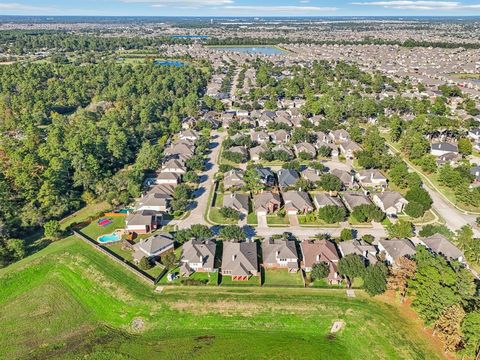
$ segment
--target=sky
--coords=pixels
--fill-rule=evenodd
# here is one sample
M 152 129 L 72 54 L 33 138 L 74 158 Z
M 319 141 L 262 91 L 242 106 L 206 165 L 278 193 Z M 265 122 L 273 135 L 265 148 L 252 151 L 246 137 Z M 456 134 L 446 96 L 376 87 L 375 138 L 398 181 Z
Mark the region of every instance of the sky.
M 64 15 L 133 16 L 254 16 L 262 17 L 273 16 L 467 16 L 480 15 L 480 0 L 439 1 L 431 0 L 0 0 L 0 15 Z

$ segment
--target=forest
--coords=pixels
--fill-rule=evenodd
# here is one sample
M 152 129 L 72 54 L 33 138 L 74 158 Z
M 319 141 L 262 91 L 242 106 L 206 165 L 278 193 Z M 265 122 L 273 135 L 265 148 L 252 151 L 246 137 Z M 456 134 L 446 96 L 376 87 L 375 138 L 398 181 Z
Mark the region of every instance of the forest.
M 158 167 L 163 147 L 172 132 L 180 131 L 182 117 L 195 115 L 198 110 L 199 99 L 203 94 L 209 70 L 201 70 L 191 66 L 173 68 L 151 64 L 139 66 L 121 65 L 111 62 L 78 66 L 67 64 L 18 64 L 0 67 L 0 225 L 4 237 L 18 237 L 29 233 L 51 219 L 58 219 L 97 199 L 106 200 L 113 205 L 125 203 L 132 197 L 139 195 L 145 173 Z

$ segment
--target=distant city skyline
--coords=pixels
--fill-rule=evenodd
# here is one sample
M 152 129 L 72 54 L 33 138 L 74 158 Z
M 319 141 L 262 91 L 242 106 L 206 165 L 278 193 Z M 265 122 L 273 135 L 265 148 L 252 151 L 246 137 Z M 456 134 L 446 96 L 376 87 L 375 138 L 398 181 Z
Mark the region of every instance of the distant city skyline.
M 270 16 L 471 16 L 480 15 L 480 0 L 446 1 L 390 0 L 383 1 L 365 0 L 259 0 L 83 0 L 79 1 L 51 0 L 8 0 L 0 2 L 0 15 L 49 15 L 120 16 L 253 16 L 263 17 Z

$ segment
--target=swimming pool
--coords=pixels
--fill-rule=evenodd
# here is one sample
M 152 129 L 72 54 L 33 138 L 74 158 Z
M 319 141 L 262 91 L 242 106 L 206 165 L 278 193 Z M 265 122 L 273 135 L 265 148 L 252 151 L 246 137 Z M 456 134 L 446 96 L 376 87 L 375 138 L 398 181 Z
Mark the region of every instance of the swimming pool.
M 117 231 L 114 232 L 110 234 L 106 234 L 99 237 L 97 238 L 98 242 L 103 243 L 115 242 L 121 240 L 121 233 Z
M 157 65 L 166 66 L 181 67 L 185 66 L 185 63 L 180 61 L 160 61 L 158 60 L 153 62 L 155 63 L 153 64 Z

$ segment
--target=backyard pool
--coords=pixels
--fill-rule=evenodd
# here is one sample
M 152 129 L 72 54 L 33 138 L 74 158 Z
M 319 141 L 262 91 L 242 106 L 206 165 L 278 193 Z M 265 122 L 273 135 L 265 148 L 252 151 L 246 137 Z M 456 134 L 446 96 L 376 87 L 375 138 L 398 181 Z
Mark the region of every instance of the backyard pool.
M 100 243 L 108 243 L 113 242 L 120 241 L 122 236 L 121 231 L 122 230 L 116 230 L 116 231 L 110 234 L 106 234 L 99 237 L 98 237 L 97 241 Z

